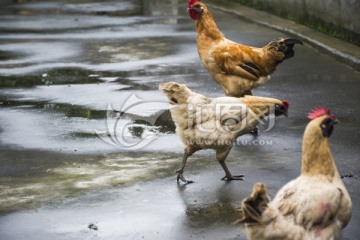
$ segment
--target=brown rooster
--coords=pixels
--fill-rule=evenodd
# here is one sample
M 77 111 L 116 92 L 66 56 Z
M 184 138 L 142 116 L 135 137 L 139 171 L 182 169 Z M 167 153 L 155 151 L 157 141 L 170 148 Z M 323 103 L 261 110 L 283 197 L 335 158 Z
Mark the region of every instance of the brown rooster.
M 203 95 L 193 92 L 184 84 L 180 84 L 173 82 L 169 82 L 160 85 L 159 88 L 168 98 L 173 107 L 170 109 L 173 121 L 175 122 L 177 132 L 185 145 L 185 150 L 182 162 L 180 168 L 176 171 L 177 175 L 177 181 L 181 180 L 186 183 L 192 183 L 183 177 L 183 171 L 188 157 L 199 150 L 206 149 L 214 149 L 216 152 L 216 157 L 227 175 L 222 180 L 243 180 L 244 175 L 233 176 L 225 164 L 225 160 L 231 149 L 235 140 L 240 136 L 251 131 L 259 122 L 262 118 L 272 113 L 276 116 L 281 115 L 287 115 L 288 106 L 288 102 L 275 99 L 251 96 L 246 96 L 242 98 L 227 97 L 209 98 Z
M 296 39 L 284 38 L 271 42 L 262 48 L 253 47 L 239 44 L 225 38 L 224 34 L 220 32 L 207 6 L 199 0 L 189 0 L 188 5 L 188 13 L 192 19 L 196 21 L 197 37 L 197 46 L 199 55 L 204 67 L 208 70 L 211 75 L 222 88 L 226 96 L 241 97 L 247 94 L 251 96 L 251 89 L 255 88 L 263 84 L 270 78 L 270 74 L 274 72 L 278 64 L 294 55 L 293 46 L 296 44 L 304 44 Z
M 241 212 L 243 217 L 239 222 L 244 223 L 248 239 L 281 240 L 298 240 L 302 239 L 313 240 L 317 239 L 321 240 L 340 239 L 341 230 L 345 227 L 351 218 L 352 204 L 350 197 L 342 181 L 330 151 L 329 146 L 328 139 L 332 134 L 334 126 L 337 122 L 335 116 L 331 114 L 329 110 L 325 108 L 318 108 L 308 115 L 312 120 L 307 126 L 304 134 L 302 152 L 302 164 L 301 175 L 297 178 L 288 183 L 280 189 L 273 201 L 270 201 L 265 184 L 259 183 L 254 185 L 252 196 L 243 201 L 241 207 Z

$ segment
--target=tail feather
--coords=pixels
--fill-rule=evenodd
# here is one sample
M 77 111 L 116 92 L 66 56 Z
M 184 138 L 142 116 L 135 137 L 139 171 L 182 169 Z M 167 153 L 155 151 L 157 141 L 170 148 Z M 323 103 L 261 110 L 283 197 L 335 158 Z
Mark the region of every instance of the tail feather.
M 284 39 L 284 43 L 287 45 L 293 45 L 298 44 L 303 45 L 303 42 L 297 39 L 296 39 L 286 38 L 288 39 Z
M 303 45 L 303 42 L 297 39 L 289 38 L 282 38 L 278 40 L 270 42 L 269 44 L 264 47 L 268 49 L 269 50 L 273 50 L 284 53 L 285 56 L 284 56 L 280 62 L 294 56 L 294 53 L 293 48 L 295 44 L 298 44 Z
M 242 223 L 255 224 L 262 223 L 262 214 L 266 209 L 268 206 L 269 201 L 270 203 L 270 197 L 268 196 L 267 189 L 265 185 L 261 183 L 256 183 L 253 188 L 253 191 L 250 197 L 249 197 L 242 202 L 240 210 L 241 219 L 236 222 L 237 223 Z

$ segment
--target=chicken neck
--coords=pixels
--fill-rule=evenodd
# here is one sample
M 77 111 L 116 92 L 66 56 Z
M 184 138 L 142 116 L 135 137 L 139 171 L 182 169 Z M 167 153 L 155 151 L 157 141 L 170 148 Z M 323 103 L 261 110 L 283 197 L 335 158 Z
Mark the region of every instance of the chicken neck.
M 252 96 L 246 96 L 242 98 L 241 97 L 241 101 L 246 104 L 249 109 L 259 118 L 269 115 L 271 109 L 270 106 L 277 104 L 281 104 L 283 103 L 279 100 L 275 99 L 269 99 L 260 97 Z
M 315 175 L 320 174 L 328 176 L 329 178 L 333 178 L 335 174 L 339 176 L 338 172 L 337 170 L 329 147 L 328 138 L 324 138 L 318 134 L 314 132 L 312 129 L 305 131 L 303 142 L 302 153 L 302 164 L 301 175 Z
M 214 19 L 209 11 L 206 11 L 196 22 L 197 34 L 197 38 L 198 44 L 203 42 L 214 41 L 218 41 L 223 40 L 224 36 L 220 31 L 215 22 Z

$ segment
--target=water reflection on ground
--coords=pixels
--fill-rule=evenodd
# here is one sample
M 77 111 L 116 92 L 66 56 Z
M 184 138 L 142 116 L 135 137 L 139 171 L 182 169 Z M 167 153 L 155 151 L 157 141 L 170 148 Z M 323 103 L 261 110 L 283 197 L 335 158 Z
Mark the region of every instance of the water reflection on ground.
M 160 144 L 174 138 L 174 126 L 167 112 L 161 114 L 151 124 L 143 118 L 169 107 L 166 100 L 157 90 L 158 84 L 169 79 L 175 80 L 195 71 L 193 66 L 197 59 L 196 50 L 192 42 L 194 34 L 191 22 L 187 21 L 183 7 L 178 1 L 128 1 L 87 2 L 81 1 L 59 1 L 55 2 L 37 1 L 6 2 L 1 4 L 0 39 L 1 46 L 0 57 L 0 115 L 1 143 L 4 149 L 11 147 L 18 153 L 13 153 L 21 163 L 24 157 L 17 149 L 52 151 L 58 154 L 100 154 L 125 151 L 119 146 L 113 146 L 100 139 L 96 131 L 106 130 L 107 124 L 106 119 L 126 124 L 133 123 L 126 133 L 126 139 L 135 141 L 142 138 L 145 133 L 157 134 L 159 138 L 163 136 L 164 140 L 156 139 Z M 61 159 L 66 157 L 56 157 L 64 166 L 59 165 L 56 169 L 46 169 L 46 177 L 53 176 L 50 172 L 68 174 L 73 177 L 72 184 L 81 185 L 85 188 L 96 188 L 95 181 L 106 185 L 116 182 L 125 175 L 130 179 L 146 175 L 139 165 L 131 166 L 140 160 L 130 153 L 126 157 L 135 159 L 134 162 L 122 160 L 124 168 L 138 169 L 125 173 L 108 168 L 107 175 L 118 176 L 116 180 L 105 179 L 97 181 L 95 176 L 106 175 L 106 171 L 95 175 L 90 165 L 84 164 L 80 167 L 86 172 L 80 174 L 69 169 Z M 10 171 L 1 173 L 20 182 L 17 186 L 9 186 L 7 181 L 3 182 L 3 210 L 16 208 L 30 203 L 42 194 L 36 194 L 32 198 L 23 188 L 31 188 L 32 184 L 21 186 L 21 182 L 30 181 L 19 177 L 12 166 L 14 160 L 6 159 Z M 138 105 L 123 115 L 123 119 L 117 119 L 123 103 L 134 94 L 145 101 L 154 101 L 158 104 Z M 32 179 L 38 186 L 39 191 L 47 190 L 46 184 L 40 184 L 43 179 Z M 90 176 L 83 184 L 75 183 L 79 175 Z M 169 145 L 163 149 L 174 150 L 181 144 Z M 147 150 L 160 148 L 155 144 Z M 79 164 L 87 158 L 78 157 Z M 12 154 L 3 152 L 4 157 L 8 157 Z M 102 169 L 101 163 L 96 163 L 97 168 Z M 108 103 L 114 111 L 109 113 Z M 106 157 L 102 160 L 106 162 L 112 161 Z M 145 172 L 151 175 L 150 167 Z M 116 159 L 111 165 L 119 164 Z M 8 172 L 13 172 L 17 177 L 13 176 Z M 10 192 L 9 187 L 15 190 Z M 164 166 L 168 166 L 164 160 Z
M 186 65 L 194 62 L 197 56 L 195 51 L 191 51 L 191 38 L 194 34 L 188 22 L 178 23 L 186 16 L 178 14 L 180 6 L 177 1 L 124 1 L 120 3 L 111 1 L 100 3 L 69 2 L 61 1 L 56 3 L 39 1 L 19 4 L 3 4 L 0 29 L 4 30 L 0 36 L 2 44 L 0 67 L 1 80 L 0 85 L 3 89 L 0 94 L 1 105 L 6 108 L 23 108 L 20 114 L 27 112 L 34 114 L 39 113 L 45 121 L 50 109 L 52 113 L 68 110 L 64 117 L 70 117 L 70 123 L 74 117 L 82 117 L 82 125 L 89 119 L 94 120 L 94 116 L 101 121 L 106 117 L 107 102 L 118 109 L 134 89 L 139 97 L 160 95 L 157 92 L 142 93 L 149 90 L 157 90 L 157 85 L 167 75 L 187 73 Z M 153 84 L 142 84 L 129 78 L 155 75 L 165 75 L 155 80 Z M 47 138 L 43 143 L 38 142 L 40 149 L 52 145 Z M 94 129 L 87 127 L 88 132 L 78 133 L 83 136 Z M 165 99 L 161 95 L 157 98 L 165 103 Z M 46 111 L 33 111 L 34 108 Z M 165 4 L 167 10 L 161 10 Z M 187 64 L 179 64 L 185 60 Z M 14 113 L 10 111 L 6 115 Z M 20 125 L 17 121 L 14 125 Z M 26 128 L 26 124 L 20 124 Z

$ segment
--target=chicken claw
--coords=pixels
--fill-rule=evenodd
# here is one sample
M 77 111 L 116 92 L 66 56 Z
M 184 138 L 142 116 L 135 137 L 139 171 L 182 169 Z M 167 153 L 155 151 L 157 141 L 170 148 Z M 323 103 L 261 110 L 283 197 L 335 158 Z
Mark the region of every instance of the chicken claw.
M 238 175 L 234 176 L 230 175 L 231 176 L 226 176 L 222 178 L 221 179 L 221 180 L 225 180 L 229 181 L 234 180 L 245 180 L 244 175 Z
M 175 172 L 177 175 L 177 181 L 178 183 L 180 179 L 186 184 L 194 183 L 195 182 L 191 180 L 187 180 L 184 178 L 181 170 L 176 170 Z

